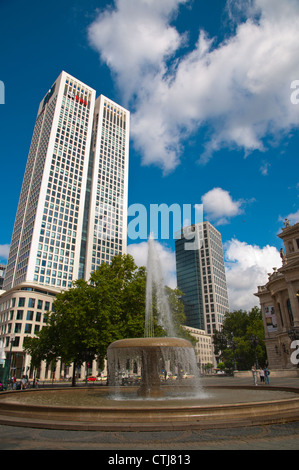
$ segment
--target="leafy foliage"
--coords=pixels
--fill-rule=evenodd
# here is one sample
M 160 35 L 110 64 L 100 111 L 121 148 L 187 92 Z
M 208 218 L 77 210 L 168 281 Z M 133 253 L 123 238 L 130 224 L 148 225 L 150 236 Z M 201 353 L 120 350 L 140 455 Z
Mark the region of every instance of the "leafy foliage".
M 214 333 L 213 338 L 215 353 L 225 364 L 228 369 L 232 369 L 236 366 L 238 370 L 249 370 L 256 361 L 255 354 L 255 350 L 251 342 L 251 336 L 257 337 L 256 354 L 260 366 L 265 366 L 267 359 L 265 344 L 264 327 L 263 325 L 262 314 L 259 308 L 255 307 L 249 312 L 241 310 L 232 312 L 228 312 L 225 316 L 223 324 L 223 329 Z
M 80 279 L 74 283 L 72 288 L 57 295 L 56 299 L 53 304 L 53 310 L 49 316 L 47 324 L 34 338 L 26 338 L 24 345 L 25 350 L 30 354 L 34 365 L 38 366 L 41 360 L 46 360 L 48 364 L 53 363 L 59 358 L 66 364 L 74 363 L 75 367 L 86 361 L 90 362 L 96 357 L 102 367 L 108 346 L 114 341 L 124 338 L 144 336 L 145 301 L 146 281 L 146 271 L 144 267 L 138 268 L 130 255 L 119 255 L 114 258 L 111 265 L 103 264 L 91 274 L 90 283 Z M 183 305 L 180 300 L 181 293 L 177 289 L 173 290 L 167 287 L 166 290 L 177 328 L 181 335 L 185 337 L 189 335 L 180 326 L 184 321 Z M 155 334 L 164 336 L 163 330 L 157 323 L 157 318 L 155 318 Z M 75 381 L 73 376 L 73 386 Z

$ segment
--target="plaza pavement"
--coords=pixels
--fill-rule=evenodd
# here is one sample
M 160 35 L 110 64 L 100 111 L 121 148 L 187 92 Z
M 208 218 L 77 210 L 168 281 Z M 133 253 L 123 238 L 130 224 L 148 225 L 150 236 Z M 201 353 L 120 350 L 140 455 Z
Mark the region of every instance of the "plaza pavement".
M 179 454 L 183 451 L 184 455 L 190 452 L 192 463 L 196 463 L 197 450 L 299 450 L 299 422 L 291 422 L 291 423 L 223 429 L 171 431 L 130 431 L 126 432 L 74 431 L 27 428 L 12 426 L 0 425 L 0 450 L 100 450 L 105 452 L 101 454 L 104 459 L 114 458 L 118 451 L 118 459 L 123 452 L 134 457 L 134 452 L 149 451 L 148 457 L 139 468 L 150 468 L 149 464 L 152 455 L 164 453 L 171 455 L 173 453 Z M 225 377 L 208 377 L 202 379 L 203 385 L 252 385 L 252 377 L 239 378 Z M 299 378 L 290 378 L 272 377 L 269 385 L 299 388 Z M 259 384 L 260 387 L 267 387 L 263 384 Z

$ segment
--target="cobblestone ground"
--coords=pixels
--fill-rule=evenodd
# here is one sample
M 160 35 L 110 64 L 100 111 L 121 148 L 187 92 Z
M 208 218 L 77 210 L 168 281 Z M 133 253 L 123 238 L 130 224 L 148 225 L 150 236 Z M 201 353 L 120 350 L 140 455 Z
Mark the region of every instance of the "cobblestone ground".
M 299 423 L 289 423 L 283 425 L 259 426 L 255 427 L 220 430 L 158 432 L 103 432 L 61 431 L 38 429 L 4 426 L 0 426 L 0 450 L 104 450 L 108 451 L 119 450 L 160 450 L 172 452 L 187 450 L 193 451 L 200 450 L 299 450 Z
M 173 452 L 205 450 L 299 450 L 299 421 L 287 424 L 208 430 L 161 431 L 147 432 L 110 432 L 88 431 L 69 431 L 27 428 L 0 425 L 0 450 L 105 450 L 105 457 L 114 456 L 116 451 L 131 451 L 134 456 L 134 450 L 163 451 Z M 250 379 L 238 379 L 222 378 L 208 383 L 214 385 L 251 385 Z M 299 388 L 299 379 L 287 379 L 273 378 L 271 385 L 294 387 Z

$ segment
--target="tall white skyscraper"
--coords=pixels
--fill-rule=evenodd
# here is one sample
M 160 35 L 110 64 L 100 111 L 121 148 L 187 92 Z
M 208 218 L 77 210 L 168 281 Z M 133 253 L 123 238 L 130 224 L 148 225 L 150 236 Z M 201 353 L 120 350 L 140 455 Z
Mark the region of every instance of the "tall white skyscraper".
M 41 101 L 38 111 L 24 177 L 17 211 L 3 287 L 4 292 L 0 290 L 0 341 L 11 358 L 11 366 L 19 379 L 25 370 L 31 378 L 34 373 L 30 356 L 22 349 L 25 336 L 37 334 L 46 323 L 48 312 L 52 310 L 53 302 L 58 293 L 71 287 L 73 281 L 80 278 L 89 280 L 91 273 L 102 263 L 110 263 L 114 255 L 126 253 L 127 223 L 128 171 L 130 112 L 102 95 L 97 98 L 95 90 L 63 71 Z M 50 370 L 43 361 L 37 375 L 40 379 L 49 378 Z M 55 374 L 58 379 L 68 372 L 64 365 L 58 364 Z M 93 361 L 94 375 L 98 374 L 96 361 Z
M 95 270 L 101 263 L 110 263 L 113 257 L 118 254 L 126 252 L 127 228 L 128 173 L 129 135 L 129 112 L 102 95 L 95 102 L 91 151 L 90 152 L 87 193 L 86 197 L 80 260 L 79 276 L 88 279 L 91 272 Z
M 17 211 L 3 289 L 7 290 L 25 281 L 60 289 L 70 288 L 73 280 L 84 278 L 88 280 L 91 272 L 103 262 L 109 262 L 117 254 L 126 252 L 129 133 L 130 112 L 100 94 L 97 100 L 95 90 L 63 71 L 45 96 L 39 106 Z

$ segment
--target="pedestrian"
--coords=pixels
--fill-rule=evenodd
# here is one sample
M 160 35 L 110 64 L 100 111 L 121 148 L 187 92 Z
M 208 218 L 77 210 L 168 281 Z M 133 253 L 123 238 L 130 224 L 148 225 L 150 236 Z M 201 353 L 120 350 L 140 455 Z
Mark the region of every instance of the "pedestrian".
M 263 382 L 264 382 L 265 374 L 264 376 L 264 371 L 261 367 L 259 373 L 260 377 L 260 381 Z
M 264 372 L 265 384 L 269 384 L 269 377 L 270 373 L 269 369 L 265 366 L 264 368 Z
M 255 366 L 252 366 L 252 369 L 251 369 L 253 377 L 254 383 L 254 385 L 257 385 L 257 378 L 256 371 L 257 373 L 256 368 Z
M 27 380 L 25 376 L 26 375 L 23 375 L 21 381 L 21 390 L 25 389 L 27 384 Z

